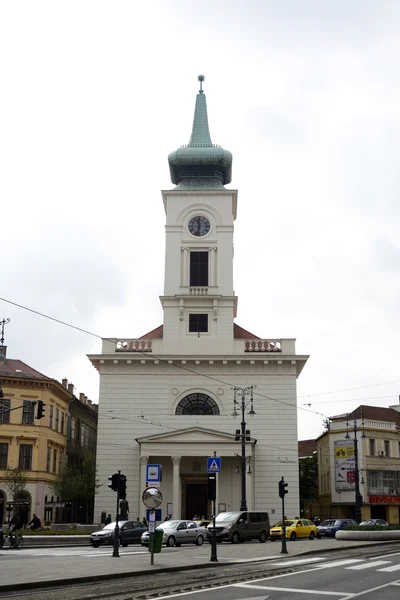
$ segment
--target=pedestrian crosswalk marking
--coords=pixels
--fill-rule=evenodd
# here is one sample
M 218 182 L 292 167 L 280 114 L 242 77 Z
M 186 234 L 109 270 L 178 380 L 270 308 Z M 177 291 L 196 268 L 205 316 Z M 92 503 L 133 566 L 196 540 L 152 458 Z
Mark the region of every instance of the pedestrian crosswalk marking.
M 355 563 L 363 562 L 363 559 L 346 559 L 344 560 L 340 560 L 329 563 L 325 563 L 317 566 L 321 568 L 322 569 L 327 568 L 331 568 L 339 566 L 342 566 Z
M 379 561 L 368 562 L 361 565 L 356 565 L 351 567 L 347 567 L 348 570 L 359 570 L 370 569 L 374 567 L 390 563 L 392 561 L 381 560 L 377 560 Z
M 399 570 L 400 570 L 400 564 L 396 564 L 391 566 L 390 566 L 379 569 L 376 571 L 383 572 L 393 572 Z

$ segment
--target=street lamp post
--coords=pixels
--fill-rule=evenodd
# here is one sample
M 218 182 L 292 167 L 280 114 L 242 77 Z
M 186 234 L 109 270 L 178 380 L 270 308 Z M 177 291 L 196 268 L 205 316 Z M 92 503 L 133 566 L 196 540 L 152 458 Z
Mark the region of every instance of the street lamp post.
M 250 403 L 250 409 L 248 413 L 251 417 L 256 414 L 253 407 L 253 390 L 255 386 L 252 385 L 244 388 L 234 387 L 234 408 L 232 416 L 237 417 L 238 413 L 235 407 L 239 406 L 241 411 L 241 429 L 236 431 L 236 441 L 241 441 L 241 499 L 240 510 L 247 511 L 246 488 L 246 465 L 247 461 L 246 456 L 246 443 L 247 439 L 250 439 L 250 431 L 246 429 L 246 423 L 245 419 L 246 409 Z M 237 400 L 237 395 L 241 395 L 241 400 Z M 246 401 L 246 395 L 250 395 L 250 399 Z
M 357 432 L 361 429 L 357 426 L 357 422 L 355 419 L 353 424 L 354 438 L 354 457 L 355 467 L 354 471 L 355 493 L 355 511 L 354 516 L 355 520 L 359 523 L 361 522 L 361 510 L 363 498 L 360 492 L 359 467 L 358 449 L 358 445 Z M 349 423 L 347 420 L 347 428 L 346 439 L 350 439 L 349 430 Z M 364 421 L 362 421 L 362 438 L 366 437 L 364 429 Z

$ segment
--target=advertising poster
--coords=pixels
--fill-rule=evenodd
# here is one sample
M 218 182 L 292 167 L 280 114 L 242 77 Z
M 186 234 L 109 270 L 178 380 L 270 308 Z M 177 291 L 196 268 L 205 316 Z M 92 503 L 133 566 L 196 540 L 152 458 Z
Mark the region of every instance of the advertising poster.
M 335 487 L 336 491 L 355 490 L 355 469 L 354 446 L 354 441 L 348 440 L 334 441 L 335 465 Z

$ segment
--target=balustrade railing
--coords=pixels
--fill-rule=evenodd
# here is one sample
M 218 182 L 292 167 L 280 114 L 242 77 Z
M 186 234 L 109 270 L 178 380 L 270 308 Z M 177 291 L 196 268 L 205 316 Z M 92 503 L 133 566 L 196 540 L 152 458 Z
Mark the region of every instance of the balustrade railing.
M 282 352 L 281 344 L 281 340 L 246 340 L 244 343 L 245 348 L 245 352 L 255 352 L 253 353 L 259 352 L 263 353 L 270 352 Z
M 190 295 L 201 296 L 209 295 L 208 294 L 208 287 L 190 287 L 189 290 Z
M 121 340 L 116 343 L 116 352 L 152 352 L 152 340 L 133 340 L 121 341 Z

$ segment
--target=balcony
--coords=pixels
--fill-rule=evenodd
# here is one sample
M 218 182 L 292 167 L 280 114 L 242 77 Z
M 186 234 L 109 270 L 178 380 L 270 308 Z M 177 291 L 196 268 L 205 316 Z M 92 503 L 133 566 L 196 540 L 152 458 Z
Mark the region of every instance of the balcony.
M 208 294 L 208 287 L 190 287 L 189 290 L 189 294 L 192 296 L 207 296 Z

